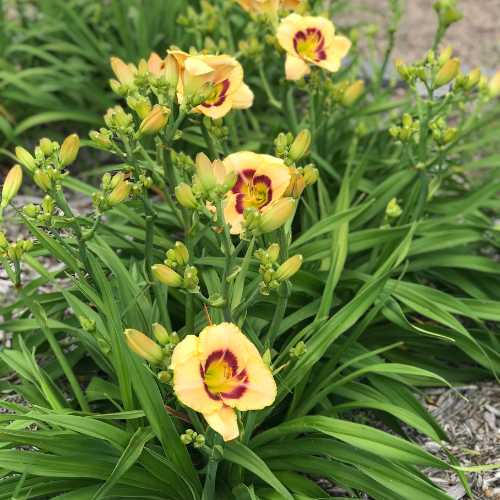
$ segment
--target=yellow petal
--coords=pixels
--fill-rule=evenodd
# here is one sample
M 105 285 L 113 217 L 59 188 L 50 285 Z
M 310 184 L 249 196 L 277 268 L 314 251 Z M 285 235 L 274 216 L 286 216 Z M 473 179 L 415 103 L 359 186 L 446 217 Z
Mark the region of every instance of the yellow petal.
M 334 36 L 332 42 L 327 48 L 327 53 L 330 51 L 334 52 L 337 57 L 342 58 L 346 56 L 352 46 L 352 42 L 346 37 L 342 36 Z
M 219 410 L 211 413 L 204 413 L 204 416 L 209 426 L 221 435 L 224 441 L 229 441 L 239 437 L 239 432 L 236 415 L 235 411 L 231 408 L 227 407 L 223 407 Z
M 251 107 L 253 103 L 254 99 L 254 95 L 252 91 L 246 84 L 242 84 L 235 93 L 233 93 L 231 97 L 232 101 L 232 106 L 236 109 L 247 109 Z
M 276 34 L 278 42 L 284 50 L 285 49 L 288 53 L 296 54 L 294 46 L 293 41 L 295 35 L 300 29 L 301 16 L 297 14 L 291 14 L 283 19 L 280 24 L 277 30 Z
M 197 337 L 193 335 L 187 335 L 175 348 L 173 352 L 170 365 L 170 369 L 174 370 L 179 365 L 183 364 L 191 359 L 199 357 L 199 342 Z
M 223 398 L 225 404 L 243 411 L 254 410 L 258 410 L 266 407 L 272 404 L 276 398 L 277 391 L 277 387 L 271 372 L 260 356 L 258 357 L 253 357 L 248 360 L 245 369 L 248 380 L 245 384 L 246 389 L 242 396 L 237 399 Z
M 288 54 L 286 59 L 285 68 L 286 79 L 294 81 L 302 78 L 310 73 L 310 69 L 308 65 L 305 61 L 298 57 Z
M 161 73 L 164 61 L 163 60 L 156 52 L 152 52 L 149 57 L 147 63 L 148 70 L 154 75 L 157 76 Z
M 230 226 L 230 234 L 240 234 L 242 231 L 243 214 L 239 213 L 236 209 L 236 195 L 231 192 L 229 192 L 226 197 L 224 203 L 224 216 L 225 220 Z
M 209 106 L 201 105 L 194 109 L 198 112 L 213 119 L 218 119 L 223 117 L 228 114 L 231 110 L 232 106 L 232 102 L 230 98 L 226 97 L 222 104 L 214 106 Z

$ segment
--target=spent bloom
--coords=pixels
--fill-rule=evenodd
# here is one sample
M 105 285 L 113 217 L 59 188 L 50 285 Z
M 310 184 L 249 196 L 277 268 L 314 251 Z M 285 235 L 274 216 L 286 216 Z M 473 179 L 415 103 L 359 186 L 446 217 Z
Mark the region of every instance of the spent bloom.
M 277 31 L 277 38 L 280 45 L 287 53 L 285 68 L 286 78 L 290 80 L 297 80 L 309 74 L 311 65 L 315 65 L 332 72 L 338 71 L 342 60 L 348 52 L 351 46 L 350 40 L 343 36 L 335 35 L 335 27 L 331 21 L 323 17 L 303 16 L 293 13 L 282 20 Z
M 169 52 L 177 61 L 180 76 L 177 88 L 179 103 L 189 106 L 193 106 L 193 110 L 214 119 L 222 118 L 232 109 L 247 109 L 253 104 L 254 94 L 243 80 L 243 68 L 237 60 L 228 55 L 190 55 L 180 50 L 174 50 Z
M 226 221 L 231 225 L 231 234 L 241 234 L 245 208 L 253 208 L 263 213 L 272 206 L 274 202 L 282 197 L 290 181 L 289 169 L 281 159 L 268 155 L 244 151 L 229 155 L 222 161 L 227 173 L 234 172 L 237 177 L 233 187 L 226 196 L 224 212 Z
M 277 388 L 271 372 L 255 346 L 241 331 L 237 326 L 231 323 L 222 323 L 204 328 L 198 336 L 187 335 L 174 349 L 170 367 L 173 371 L 173 385 L 176 396 L 185 405 L 202 414 L 210 427 L 220 434 L 226 442 L 235 438 L 240 434 L 235 410 L 245 411 L 262 409 L 272 404 L 276 398 Z

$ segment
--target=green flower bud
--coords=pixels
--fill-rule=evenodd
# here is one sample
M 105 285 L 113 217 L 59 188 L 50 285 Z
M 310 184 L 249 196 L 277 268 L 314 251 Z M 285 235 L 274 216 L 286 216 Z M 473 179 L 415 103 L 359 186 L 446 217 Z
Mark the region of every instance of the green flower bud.
M 66 167 L 74 162 L 78 154 L 80 146 L 80 140 L 77 134 L 70 134 L 64 141 L 60 149 L 59 154 L 59 160 L 62 167 Z
M 174 288 L 177 287 L 181 287 L 183 284 L 183 279 L 179 274 L 169 267 L 165 265 L 161 264 L 156 264 L 151 267 L 155 279 L 166 285 Z
M 289 280 L 292 276 L 298 272 L 302 265 L 303 259 L 302 255 L 296 255 L 289 258 L 284 263 L 279 266 L 274 275 L 274 279 L 281 281 Z
M 36 161 L 29 151 L 22 147 L 19 146 L 15 148 L 15 155 L 19 162 L 23 165 L 31 172 L 35 170 L 37 165 Z
M 158 323 L 154 323 L 152 326 L 153 334 L 156 339 L 161 345 L 165 345 L 169 343 L 169 334 L 165 327 Z
M 7 207 L 7 206 L 17 194 L 21 186 L 23 178 L 23 174 L 22 169 L 20 165 L 16 164 L 8 172 L 3 184 L 0 205 L 0 209 Z

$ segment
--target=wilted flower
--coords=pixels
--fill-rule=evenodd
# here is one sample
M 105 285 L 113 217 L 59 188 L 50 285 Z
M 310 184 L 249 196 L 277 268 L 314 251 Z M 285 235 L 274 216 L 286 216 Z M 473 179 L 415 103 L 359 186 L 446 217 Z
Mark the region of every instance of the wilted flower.
M 0 210 L 6 207 L 16 195 L 20 188 L 22 183 L 23 176 L 22 167 L 17 164 L 10 169 L 5 178 L 2 190 L 0 205 Z
M 273 403 L 276 397 L 277 387 L 270 370 L 266 365 L 257 349 L 235 324 L 228 323 L 205 327 L 198 336 L 188 335 L 174 349 L 170 367 L 173 371 L 173 385 L 176 396 L 185 405 L 202 414 L 209 425 L 227 441 L 235 439 L 239 434 L 235 409 L 244 411 L 261 409 Z
M 235 172 L 237 176 L 236 182 L 226 197 L 224 211 L 225 219 L 231 226 L 231 233 L 238 234 L 242 231 L 242 223 L 245 209 L 250 208 L 256 209 L 260 212 L 265 213 L 274 201 L 282 197 L 290 181 L 290 172 L 282 160 L 272 156 L 245 151 L 232 154 L 222 161 L 227 172 Z
M 192 106 L 194 111 L 201 113 L 213 119 L 224 117 L 231 109 L 247 109 L 253 104 L 254 94 L 243 81 L 243 68 L 237 60 L 227 55 L 190 55 L 184 52 L 175 50 L 170 52 L 178 63 L 180 76 L 178 87 L 178 99 L 181 104 Z
M 287 80 L 297 80 L 310 73 L 310 64 L 316 65 L 332 72 L 338 71 L 341 65 L 341 61 L 348 52 L 351 46 L 350 40 L 343 36 L 336 36 L 333 22 L 323 17 L 301 16 L 297 14 L 291 14 L 282 20 L 277 31 L 278 42 L 287 52 L 285 71 Z

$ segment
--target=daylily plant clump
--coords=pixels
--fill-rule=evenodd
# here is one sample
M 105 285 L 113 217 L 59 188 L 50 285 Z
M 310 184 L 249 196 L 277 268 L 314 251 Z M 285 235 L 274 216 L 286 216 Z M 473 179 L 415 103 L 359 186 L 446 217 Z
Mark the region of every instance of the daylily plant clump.
M 12 346 L 0 352 L 0 390 L 22 396 L 23 404 L 7 401 L 1 421 L 0 498 L 163 498 L 177 500 L 330 498 L 314 478 L 326 478 L 352 495 L 382 499 L 447 498 L 443 491 L 426 479 L 418 467 L 454 469 L 469 492 L 465 469 L 452 457 L 447 462 L 406 439 L 407 425 L 432 438 L 450 458 L 445 432 L 413 395 L 421 386 L 459 384 L 500 374 L 498 323 L 498 228 L 495 221 L 499 185 L 496 174 L 475 175 L 476 171 L 499 163 L 492 144 L 496 141 L 500 76 L 486 76 L 479 68 L 466 73 L 451 48 L 440 44 L 447 28 L 461 17 L 454 0 L 437 1 L 438 29 L 433 48 L 418 61 L 393 60 L 399 83 L 387 77 L 401 4 L 390 1 L 389 45 L 369 80 L 363 72 L 365 56 L 357 42 L 365 36 L 373 47 L 373 28 L 341 29 L 333 23 L 336 5 L 304 0 L 202 0 L 198 10 L 186 4 L 179 18 L 179 42 L 138 61 L 111 56 L 109 85 L 116 101 L 104 113 L 102 127 L 90 131 L 87 140 L 71 133 L 63 141 L 38 137 L 35 147 L 18 145 L 1 190 L 1 223 L 16 220 L 26 228 L 19 238 L 6 227 L 0 231 L 0 260 L 17 298 L 2 310 L 4 331 L 12 334 Z M 38 196 L 23 205 L 19 190 L 35 189 Z M 90 203 L 77 209 L 70 192 L 80 192 Z M 396 86 L 407 88 L 406 98 L 394 97 Z M 357 410 L 368 409 L 377 426 Z

